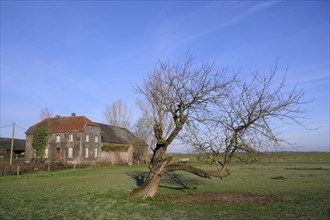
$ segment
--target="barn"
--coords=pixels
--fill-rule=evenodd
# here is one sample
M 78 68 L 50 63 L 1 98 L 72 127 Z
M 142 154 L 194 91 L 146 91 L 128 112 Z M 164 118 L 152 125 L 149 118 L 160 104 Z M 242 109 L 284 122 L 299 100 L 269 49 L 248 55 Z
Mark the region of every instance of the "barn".
M 132 134 L 128 129 L 120 127 L 107 125 L 106 124 L 96 123 L 100 126 L 101 132 L 101 137 L 102 145 L 101 160 L 110 160 L 113 164 L 121 163 L 125 163 L 132 164 L 133 161 L 145 162 L 148 154 L 148 145 L 141 139 Z

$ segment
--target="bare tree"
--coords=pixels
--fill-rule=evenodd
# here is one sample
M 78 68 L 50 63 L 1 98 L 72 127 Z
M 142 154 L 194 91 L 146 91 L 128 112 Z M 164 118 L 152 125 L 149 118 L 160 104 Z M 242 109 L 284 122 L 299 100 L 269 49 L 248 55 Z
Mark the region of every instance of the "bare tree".
M 142 100 L 137 100 L 136 104 L 137 106 L 140 110 L 142 114 L 142 115 L 137 121 L 134 127 L 134 131 L 136 135 L 144 140 L 150 147 L 153 152 L 157 142 L 157 141 L 155 137 L 153 125 L 152 109 L 151 105 L 147 102 Z M 163 122 L 165 130 L 164 129 L 165 136 L 167 136 L 172 128 L 173 128 L 173 121 L 169 113 L 166 117 L 165 115 L 164 118 Z
M 178 63 L 174 65 L 170 65 L 170 63 L 160 61 L 144 81 L 143 85 L 136 88 L 137 92 L 143 94 L 148 102 L 149 113 L 146 114 L 152 123 L 156 143 L 150 165 L 149 167 L 150 171 L 142 186 L 133 190 L 130 195 L 133 198 L 145 198 L 154 196 L 158 188 L 161 178 L 169 172 L 179 170 L 183 170 L 200 176 L 209 178 L 213 175 L 218 176 L 218 174 L 208 172 L 182 164 L 170 164 L 172 156 L 166 156 L 166 152 L 171 143 L 179 134 L 187 122 L 195 120 L 201 112 L 207 112 L 210 106 L 224 95 L 225 88 L 230 84 L 232 78 L 228 79 L 225 75 L 228 71 L 225 69 L 217 69 L 214 64 L 205 63 L 200 66 L 193 65 L 193 56 L 188 52 L 186 56 L 183 64 Z M 168 119 L 171 119 L 171 123 L 167 123 Z
M 140 138 L 148 144 L 151 148 L 151 150 L 153 150 L 153 146 L 155 146 L 156 142 L 156 140 L 154 136 L 152 127 L 152 123 L 149 123 L 149 119 L 145 118 L 146 117 L 141 116 L 136 122 L 134 126 L 133 127 L 133 131 L 136 136 Z
M 300 107 L 307 102 L 304 99 L 304 92 L 294 87 L 290 89 L 284 80 L 276 81 L 277 68 L 275 67 L 268 76 L 264 77 L 258 73 L 255 73 L 250 81 L 237 80 L 228 87 L 224 97 L 217 103 L 217 107 L 203 116 L 203 120 L 193 124 L 191 123 L 184 136 L 183 140 L 194 148 L 199 153 L 206 156 L 206 158 L 217 165 L 219 172 L 228 170 L 228 165 L 234 156 L 244 162 L 257 161 L 262 151 L 278 149 L 284 145 L 292 145 L 276 131 L 278 127 L 292 122 L 303 126 L 303 120 L 302 116 L 307 110 Z
M 283 143 L 290 144 L 276 133 L 276 128 L 279 124 L 296 123 L 302 126 L 301 116 L 306 110 L 300 108 L 304 102 L 304 92 L 295 88 L 291 89 L 285 84 L 284 80 L 277 84 L 276 76 L 277 68 L 273 69 L 269 75 L 265 77 L 256 72 L 250 81 L 239 80 L 236 74 L 224 75 L 229 73 L 226 69 L 216 69 L 214 64 L 205 63 L 200 66 L 194 66 L 192 56 L 188 53 L 183 64 L 171 65 L 167 62 L 160 61 L 144 82 L 142 87 L 137 86 L 137 91 L 145 96 L 149 104 L 149 120 L 152 124 L 156 142 L 151 162 L 149 167 L 150 171 L 142 186 L 133 190 L 130 195 L 133 198 L 145 198 L 154 196 L 162 177 L 168 173 L 179 170 L 186 171 L 205 178 L 218 177 L 222 178 L 230 174 L 228 166 L 234 155 L 243 160 L 242 154 L 236 154 L 241 151 L 249 160 L 253 160 L 255 155 L 263 149 L 280 147 Z M 219 168 L 215 171 L 207 171 L 182 164 L 171 163 L 172 156 L 166 156 L 166 151 L 174 139 L 178 137 L 195 148 L 198 152 L 208 156 Z M 173 123 L 165 123 L 170 117 Z
M 41 120 L 46 119 L 44 118 L 49 118 L 53 117 L 53 111 L 50 109 L 46 107 L 47 108 L 43 108 L 40 110 L 40 114 L 39 116 Z
M 131 124 L 131 113 L 126 104 L 120 99 L 118 100 L 113 102 L 111 105 L 107 105 L 104 112 L 104 117 L 106 121 L 109 125 L 117 126 L 129 129 Z

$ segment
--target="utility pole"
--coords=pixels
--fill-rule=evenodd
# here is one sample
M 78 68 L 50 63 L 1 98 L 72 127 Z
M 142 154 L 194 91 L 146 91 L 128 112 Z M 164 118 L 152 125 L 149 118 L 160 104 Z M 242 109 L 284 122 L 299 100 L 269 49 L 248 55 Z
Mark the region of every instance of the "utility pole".
M 10 165 L 12 165 L 12 161 L 13 151 L 14 141 L 15 127 L 15 122 L 13 122 L 12 135 L 11 145 L 10 156 Z

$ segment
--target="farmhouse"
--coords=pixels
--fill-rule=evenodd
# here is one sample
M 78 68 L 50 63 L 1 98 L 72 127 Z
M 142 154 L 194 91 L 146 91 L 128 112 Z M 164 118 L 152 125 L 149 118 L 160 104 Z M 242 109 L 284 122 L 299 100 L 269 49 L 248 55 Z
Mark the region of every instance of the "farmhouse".
M 35 156 L 32 144 L 33 132 L 38 128 L 45 125 L 47 126 L 51 134 L 50 140 L 45 148 L 44 157 L 47 161 L 57 161 L 81 163 L 84 162 L 108 161 L 114 164 L 121 163 L 132 163 L 133 159 L 133 154 L 136 160 L 143 160 L 147 153 L 148 147 L 143 141 L 136 137 L 126 129 L 93 122 L 84 116 L 77 116 L 74 112 L 69 116 L 60 116 L 58 115 L 52 118 L 47 118 L 32 126 L 26 131 L 26 137 L 25 154 L 26 160 L 32 160 Z

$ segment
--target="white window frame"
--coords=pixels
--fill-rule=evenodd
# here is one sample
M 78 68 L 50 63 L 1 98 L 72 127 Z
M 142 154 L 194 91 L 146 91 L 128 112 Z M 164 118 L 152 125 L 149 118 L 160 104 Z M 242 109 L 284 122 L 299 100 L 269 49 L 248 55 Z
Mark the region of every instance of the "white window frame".
M 94 158 L 97 158 L 98 156 L 98 148 L 95 148 L 94 153 Z
M 73 133 L 70 133 L 69 136 L 69 142 L 73 142 Z
M 97 134 L 95 137 L 95 143 L 98 143 L 99 141 L 99 136 Z
M 85 138 L 85 142 L 89 142 L 89 134 L 86 134 Z
M 56 134 L 56 142 L 61 142 L 61 136 L 58 134 Z
M 85 158 L 88 158 L 89 156 L 89 148 L 85 148 Z
M 68 148 L 68 158 L 73 158 L 73 148 Z
M 48 156 L 49 153 L 49 149 L 47 148 L 45 148 L 45 158 L 48 158 L 49 154 Z

